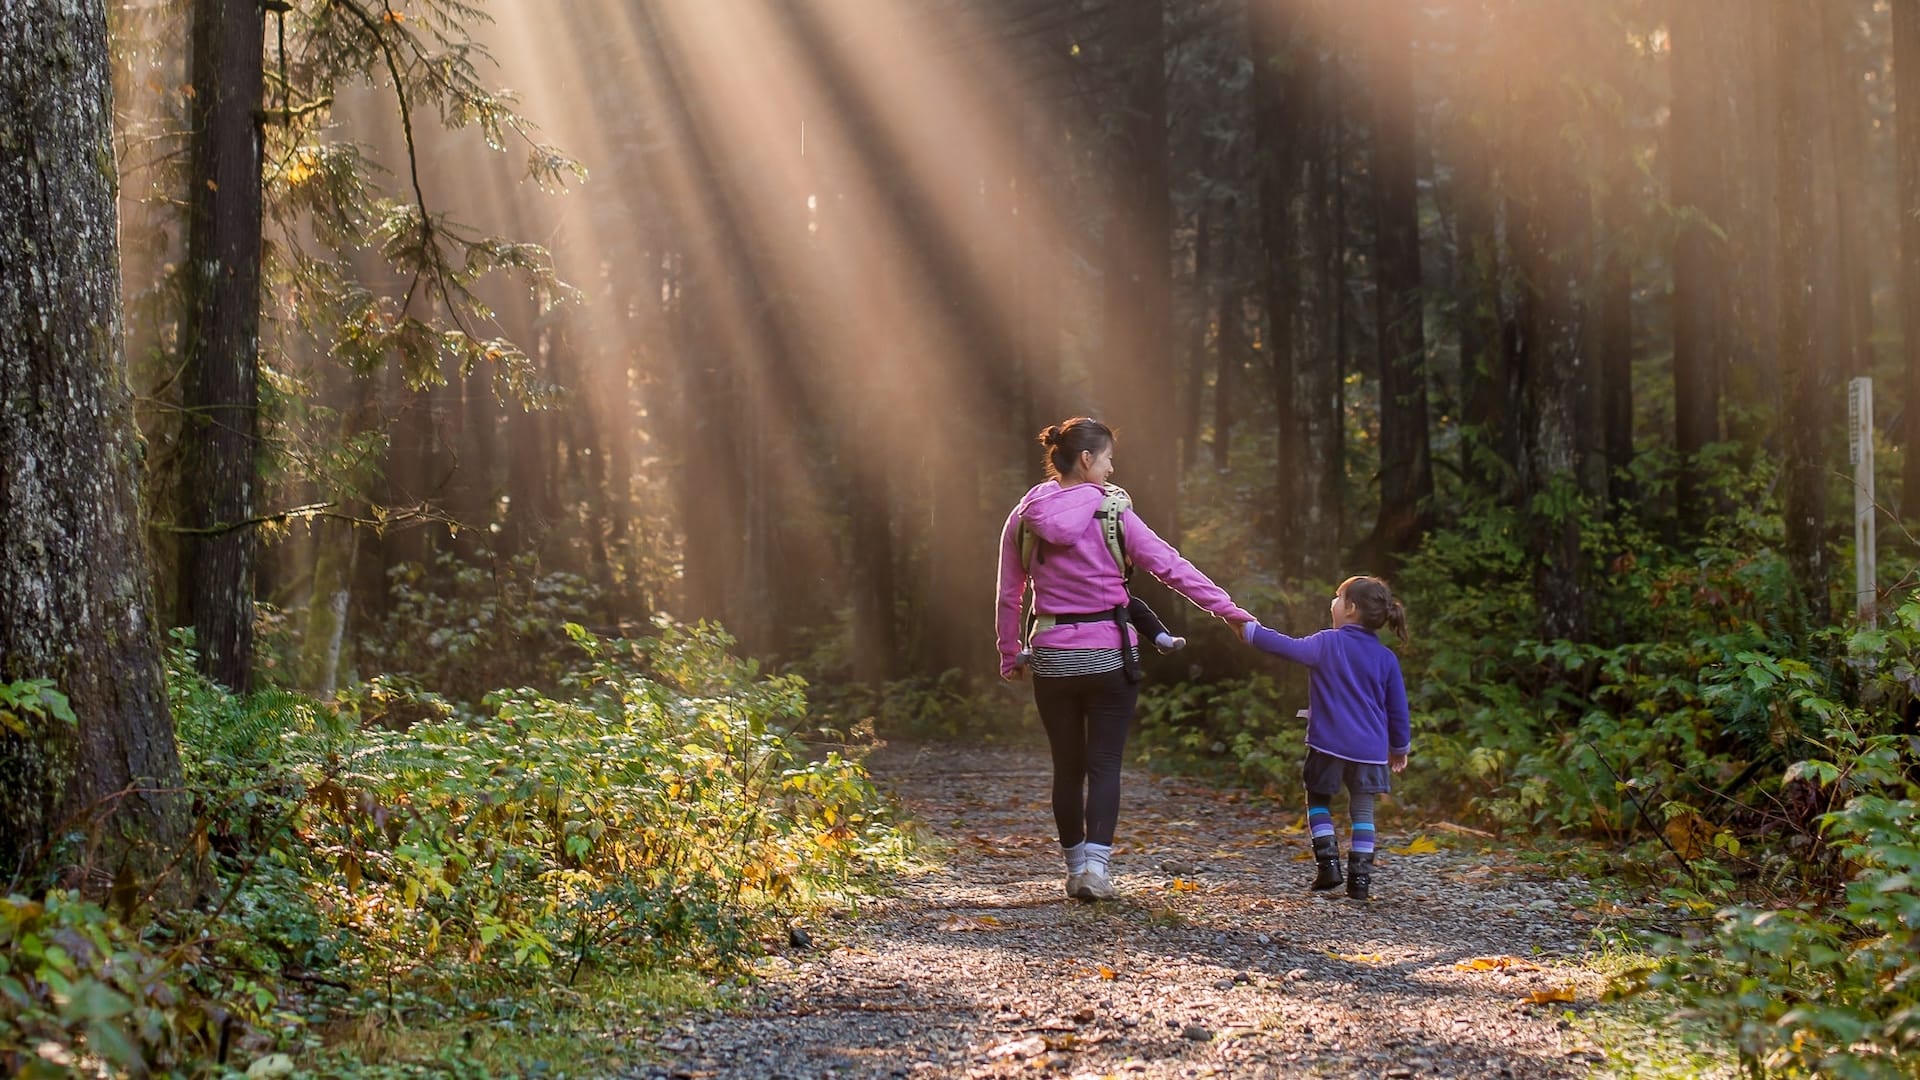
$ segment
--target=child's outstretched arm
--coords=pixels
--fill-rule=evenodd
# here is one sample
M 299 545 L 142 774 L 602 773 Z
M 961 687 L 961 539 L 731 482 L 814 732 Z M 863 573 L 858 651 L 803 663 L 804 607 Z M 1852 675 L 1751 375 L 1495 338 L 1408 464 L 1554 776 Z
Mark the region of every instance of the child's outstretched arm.
M 1318 633 L 1304 638 L 1295 638 L 1267 628 L 1255 621 L 1246 623 L 1242 628 L 1243 638 L 1250 644 L 1262 650 L 1310 667 L 1316 666 L 1320 663 L 1322 652 L 1322 634 Z

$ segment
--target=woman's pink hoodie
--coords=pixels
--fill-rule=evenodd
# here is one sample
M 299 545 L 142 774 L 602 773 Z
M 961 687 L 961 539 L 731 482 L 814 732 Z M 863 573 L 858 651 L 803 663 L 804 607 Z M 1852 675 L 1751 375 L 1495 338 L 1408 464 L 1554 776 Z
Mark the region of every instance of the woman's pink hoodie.
M 1027 576 L 1020 559 L 1019 526 L 1023 520 L 1042 541 L 1034 554 L 1030 571 L 1034 584 L 1036 613 L 1057 615 L 1108 611 L 1128 601 L 1121 569 L 1116 566 L 1095 515 L 1105 495 L 1101 484 L 1082 483 L 1064 487 L 1050 479 L 1027 492 L 1005 523 L 1001 540 L 998 579 L 997 634 L 1002 676 L 1011 676 L 1020 646 L 1020 607 Z M 1132 563 L 1212 615 L 1234 622 L 1252 621 L 1252 616 L 1232 602 L 1229 596 L 1150 529 L 1130 508 L 1122 522 L 1124 547 Z M 1070 649 L 1118 648 L 1120 631 L 1109 621 L 1060 625 L 1036 635 L 1033 646 Z

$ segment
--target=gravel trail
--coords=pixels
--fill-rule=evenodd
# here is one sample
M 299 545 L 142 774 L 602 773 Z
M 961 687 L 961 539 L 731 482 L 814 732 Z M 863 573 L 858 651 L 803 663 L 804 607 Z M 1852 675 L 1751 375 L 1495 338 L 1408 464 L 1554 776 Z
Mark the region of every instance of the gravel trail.
M 1450 850 L 1412 842 L 1423 833 L 1385 806 L 1373 903 L 1306 893 L 1311 873 L 1299 811 L 1189 780 L 1127 772 L 1114 863 L 1120 901 L 1095 905 L 1067 899 L 1048 804 L 1049 771 L 1044 749 L 890 746 L 869 760 L 870 769 L 947 850 L 942 869 L 901 881 L 898 892 L 844 920 L 811 928 L 812 941 L 773 960 L 762 1003 L 746 1011 L 698 1017 L 667 1031 L 654 1048 L 659 1061 L 630 1068 L 627 1077 L 1583 1077 L 1602 1055 L 1564 1015 L 1592 1004 L 1603 980 L 1582 964 L 1589 930 L 1575 904 L 1585 883 L 1540 879 L 1492 854 Z

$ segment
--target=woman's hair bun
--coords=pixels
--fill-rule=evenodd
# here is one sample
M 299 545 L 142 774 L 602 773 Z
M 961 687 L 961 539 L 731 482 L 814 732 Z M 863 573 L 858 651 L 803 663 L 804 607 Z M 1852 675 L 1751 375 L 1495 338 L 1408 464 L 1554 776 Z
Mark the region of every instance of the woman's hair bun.
M 1051 447 L 1057 445 L 1063 433 L 1063 427 L 1058 424 L 1051 424 L 1039 434 L 1039 440 L 1043 445 Z

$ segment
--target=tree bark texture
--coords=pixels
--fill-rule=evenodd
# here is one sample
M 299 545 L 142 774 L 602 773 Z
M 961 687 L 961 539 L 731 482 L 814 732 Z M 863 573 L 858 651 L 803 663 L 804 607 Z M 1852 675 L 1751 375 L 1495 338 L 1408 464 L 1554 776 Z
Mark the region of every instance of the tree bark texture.
M 0 735 L 0 874 L 12 874 L 47 854 L 51 844 L 72 830 L 86 831 L 88 864 L 110 877 L 122 864 L 144 877 L 176 855 L 189 824 L 151 605 L 149 574 L 137 518 L 136 480 L 140 457 L 123 359 L 106 13 L 100 0 L 60 4 L 0 3 L 0 237 L 0 577 L 0 681 L 50 677 L 70 700 L 79 724 L 36 719 L 28 736 Z
M 1900 433 L 1904 447 L 1901 516 L 1910 519 L 1920 515 L 1920 216 L 1913 212 L 1920 207 L 1920 0 L 1892 0 L 1893 46 L 1897 101 L 1909 108 L 1896 113 L 1895 128 L 1897 170 L 1896 205 L 1905 210 L 1900 215 L 1900 253 L 1896 308 L 1901 312 L 1902 356 L 1906 402 L 1904 431 Z
M 1366 37 L 1370 41 L 1373 117 L 1372 192 L 1376 217 L 1375 271 L 1380 419 L 1380 509 L 1373 545 L 1379 554 L 1404 553 L 1417 544 L 1426 524 L 1434 488 L 1429 438 L 1415 158 L 1415 118 L 1412 64 L 1412 19 L 1417 7 L 1397 0 L 1380 0 Z
M 1814 144 L 1810 129 L 1808 79 L 1819 77 L 1804 64 L 1803 49 L 1818 31 L 1812 0 L 1772 0 L 1773 54 L 1778 123 L 1778 333 L 1783 399 L 1784 498 L 1787 555 L 1809 626 L 1824 626 L 1830 621 L 1829 568 L 1826 550 L 1826 479 L 1822 448 L 1821 348 L 1815 336 L 1815 286 L 1812 274 L 1817 238 L 1810 233 L 1814 212 Z
M 186 282 L 188 299 L 183 338 L 189 378 L 187 400 L 188 522 L 198 530 L 189 543 L 189 600 L 202 670 L 217 682 L 244 693 L 252 685 L 256 535 L 252 525 L 256 476 L 262 189 L 261 140 L 256 115 L 263 98 L 264 13 L 258 0 L 197 0 L 194 11 L 191 69 L 193 125 Z

